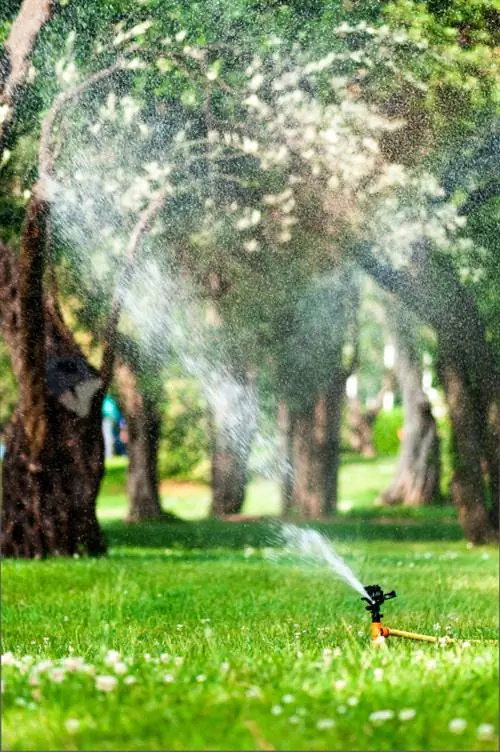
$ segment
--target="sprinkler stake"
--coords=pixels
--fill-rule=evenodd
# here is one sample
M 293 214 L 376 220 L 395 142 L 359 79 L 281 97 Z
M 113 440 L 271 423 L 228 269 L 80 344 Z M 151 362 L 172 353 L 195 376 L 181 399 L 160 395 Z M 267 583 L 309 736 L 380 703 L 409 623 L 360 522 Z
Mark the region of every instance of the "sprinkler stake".
M 419 634 L 391 628 L 384 626 L 381 622 L 383 615 L 380 611 L 381 605 L 386 601 L 396 597 L 396 593 L 394 590 L 384 594 L 382 588 L 378 585 L 364 586 L 364 588 L 369 597 L 361 597 L 367 603 L 366 610 L 370 612 L 372 617 L 371 631 L 373 644 L 378 645 L 383 644 L 385 639 L 391 636 L 406 638 L 426 642 L 443 644 L 454 643 L 458 640 L 447 637 L 439 637 Z M 497 643 L 497 640 L 473 640 L 463 640 L 459 642 L 478 643 Z
M 390 636 L 400 637 L 428 642 L 437 643 L 440 638 L 433 636 L 429 636 L 386 627 L 381 622 L 383 615 L 380 611 L 380 608 L 385 601 L 395 598 L 397 593 L 394 590 L 384 594 L 382 588 L 378 585 L 364 586 L 369 598 L 365 597 L 361 599 L 367 603 L 366 610 L 370 612 L 372 617 L 371 633 L 372 637 L 372 642 L 377 645 L 382 642 L 379 638 L 387 639 Z M 455 641 L 446 637 L 446 642 L 453 642 Z

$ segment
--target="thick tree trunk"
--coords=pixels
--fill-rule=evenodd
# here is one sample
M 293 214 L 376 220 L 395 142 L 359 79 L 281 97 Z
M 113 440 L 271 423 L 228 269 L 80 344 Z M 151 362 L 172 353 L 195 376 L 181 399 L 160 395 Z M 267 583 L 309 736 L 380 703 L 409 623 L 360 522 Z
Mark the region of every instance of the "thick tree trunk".
M 347 419 L 348 427 L 348 438 L 349 444 L 352 450 L 359 453 L 362 457 L 369 458 L 374 457 L 376 453 L 373 443 L 373 426 L 379 410 L 363 410 L 360 402 L 356 397 L 348 401 Z
M 441 350 L 439 366 L 440 376 L 446 393 L 454 437 L 455 454 L 454 471 L 451 486 L 452 498 L 458 509 L 460 522 L 468 539 L 474 543 L 483 543 L 497 537 L 498 525 L 498 474 L 495 479 L 495 469 L 490 477 L 484 472 L 487 464 L 484 459 L 484 435 L 486 431 L 487 417 L 481 407 L 461 364 L 457 362 L 456 355 L 444 346 Z M 485 500 L 489 494 L 491 507 L 489 510 Z
M 101 554 L 107 549 L 96 518 L 95 503 L 103 471 L 103 439 L 101 429 L 101 406 L 104 386 L 97 372 L 88 365 L 51 301 L 42 295 L 43 257 L 43 206 L 35 200 L 28 207 L 19 264 L 8 249 L 0 245 L 0 292 L 1 298 L 0 325 L 13 355 L 13 362 L 20 388 L 20 403 L 7 430 L 6 452 L 4 457 L 1 543 L 3 556 L 34 558 L 50 554 L 71 555 L 80 553 Z M 84 382 L 78 375 L 84 372 Z M 78 380 L 70 380 L 77 374 Z M 83 394 L 79 391 L 83 382 Z
M 335 512 L 337 507 L 338 473 L 340 458 L 340 427 L 346 377 L 342 374 L 335 377 L 327 394 L 320 396 L 309 409 L 300 411 L 290 411 L 289 423 L 293 482 L 290 502 L 286 510 L 306 519 L 318 519 L 330 516 Z
M 456 452 L 456 470 L 451 487 L 452 498 L 459 510 L 460 519 L 466 536 L 474 543 L 484 542 L 498 537 L 500 422 L 499 413 L 500 391 L 500 375 L 487 340 L 479 311 L 468 290 L 462 285 L 446 258 L 432 261 L 423 242 L 415 245 L 415 257 L 411 265 L 411 271 L 393 269 L 378 262 L 365 246 L 357 250 L 358 260 L 369 274 L 386 289 L 398 295 L 424 321 L 434 328 L 438 337 L 438 364 L 454 431 Z
M 157 466 L 161 416 L 156 401 L 142 391 L 137 375 L 130 366 L 122 362 L 115 370 L 116 379 L 120 390 L 121 404 L 127 422 L 128 432 L 128 454 L 129 460 L 127 480 L 128 505 L 127 521 L 132 522 L 159 517 L 163 515 L 159 497 Z
M 211 445 L 212 515 L 219 517 L 240 513 L 243 506 L 248 480 L 248 464 L 255 428 L 256 409 L 253 379 L 248 373 L 230 384 L 221 384 L 219 394 L 211 408 L 209 423 Z
M 403 435 L 395 478 L 389 487 L 381 494 L 380 501 L 388 505 L 402 504 L 410 506 L 428 505 L 439 500 L 440 488 L 440 449 L 436 426 L 430 403 L 422 388 L 422 371 L 420 363 L 420 353 L 416 345 L 413 328 L 416 324 L 402 308 L 396 311 L 395 331 L 397 352 L 395 366 L 396 375 L 402 392 L 404 416 Z

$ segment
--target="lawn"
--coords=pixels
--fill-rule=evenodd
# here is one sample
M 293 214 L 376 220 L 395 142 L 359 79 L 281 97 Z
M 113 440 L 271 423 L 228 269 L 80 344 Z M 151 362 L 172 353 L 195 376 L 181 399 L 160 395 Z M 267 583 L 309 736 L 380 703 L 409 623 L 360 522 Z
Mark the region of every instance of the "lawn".
M 129 525 L 121 521 L 123 505 L 118 471 L 109 473 L 99 507 L 111 552 L 102 560 L 7 561 L 3 562 L 2 663 L 2 748 L 12 750 L 266 749 L 413 750 L 495 750 L 498 744 L 498 644 L 487 642 L 498 636 L 498 559 L 495 547 L 468 548 L 453 515 L 446 508 L 413 514 L 375 513 L 359 502 L 364 488 L 351 484 L 353 508 L 331 523 L 318 525 L 363 582 L 397 590 L 399 596 L 384 607 L 385 622 L 393 627 L 481 642 L 434 645 L 390 639 L 388 649 L 374 649 L 369 641 L 370 621 L 358 594 L 325 567 L 311 565 L 276 548 L 275 522 L 225 523 L 209 520 Z M 266 501 L 266 484 L 254 484 L 260 510 L 269 512 L 276 500 Z M 178 510 L 190 517 L 183 502 L 194 489 L 176 486 Z M 201 517 L 204 509 L 193 502 L 190 516 Z M 379 473 L 371 473 L 372 488 L 382 481 Z M 120 504 L 108 504 L 113 491 Z
M 340 469 L 339 482 L 339 512 L 344 513 L 367 508 L 382 490 L 387 487 L 394 473 L 395 459 L 391 457 L 371 460 L 363 460 L 347 455 L 344 459 Z M 160 486 L 163 508 L 185 519 L 201 519 L 208 516 L 210 507 L 210 487 L 204 484 L 170 480 L 163 480 Z M 126 468 L 126 458 L 117 457 L 108 461 L 107 470 L 98 503 L 98 513 L 101 520 L 124 518 L 126 512 L 125 478 Z M 278 482 L 256 478 L 250 482 L 243 512 L 250 515 L 277 515 L 280 511 L 280 495 Z

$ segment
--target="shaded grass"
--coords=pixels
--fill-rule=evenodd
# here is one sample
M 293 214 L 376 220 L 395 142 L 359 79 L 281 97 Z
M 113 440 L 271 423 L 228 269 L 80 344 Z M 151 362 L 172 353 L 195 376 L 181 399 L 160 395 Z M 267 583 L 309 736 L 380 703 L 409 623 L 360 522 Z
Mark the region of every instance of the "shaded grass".
M 263 546 L 265 525 L 203 523 L 162 526 L 172 531 L 168 550 L 156 545 L 152 526 L 134 526 L 137 547 L 129 547 L 107 524 L 113 547 L 107 560 L 5 562 L 3 566 L 3 648 L 19 657 L 30 654 L 35 662 L 78 654 L 100 674 L 115 675 L 115 669 L 104 662 L 107 649 L 121 651 L 127 674 L 137 681 L 127 686 L 119 673 L 117 687 L 109 694 L 97 691 L 92 674 L 67 671 L 61 683 L 50 680 L 50 670 L 39 674 L 39 686 L 28 683 L 38 672 L 4 665 L 3 749 L 296 749 L 435 750 L 496 749 L 496 742 L 477 739 L 477 726 L 483 723 L 497 724 L 497 646 L 485 644 L 446 648 L 393 641 L 388 651 L 374 651 L 369 644 L 369 619 L 357 594 L 324 569 L 309 567 L 288 557 L 268 558 L 273 553 Z M 329 528 L 338 549 L 362 580 L 398 590 L 398 598 L 385 607 L 387 624 L 432 634 L 449 632 L 463 638 L 494 638 L 497 626 L 497 560 L 494 548 L 467 549 L 464 542 L 341 542 L 335 527 Z M 371 712 L 390 708 L 396 716 L 379 725 L 369 719 Z M 449 721 L 458 716 L 468 721 L 464 733 L 458 736 L 448 730 Z M 414 720 L 403 722 L 396 714 L 405 707 L 417 711 Z M 69 732 L 64 725 L 69 718 L 80 722 L 78 730 Z M 321 720 L 334 721 L 333 728 L 317 728 Z M 375 668 L 383 669 L 381 680 L 375 680 Z M 177 666 L 175 656 L 185 659 Z

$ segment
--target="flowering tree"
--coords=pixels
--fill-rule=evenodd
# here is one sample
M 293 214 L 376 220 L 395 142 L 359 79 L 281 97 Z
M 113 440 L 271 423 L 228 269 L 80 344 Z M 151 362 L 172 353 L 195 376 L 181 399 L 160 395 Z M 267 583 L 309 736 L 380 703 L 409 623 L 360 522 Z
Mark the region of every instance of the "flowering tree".
M 267 279 L 290 268 L 283 294 L 314 287 L 316 275 L 335 272 L 348 288 L 349 264 L 358 263 L 382 285 L 397 294 L 439 333 L 443 378 L 452 411 L 469 375 L 477 380 L 465 426 L 456 422 L 457 447 L 463 462 L 473 458 L 456 495 L 466 530 L 476 541 L 489 535 L 491 527 L 484 501 L 484 480 L 480 465 L 493 434 L 484 431 L 474 455 L 470 427 L 494 408 L 493 368 L 478 313 L 445 262 L 463 246 L 458 236 L 464 220 L 430 172 L 402 165 L 387 146 L 405 123 L 383 112 L 372 93 L 378 79 L 394 72 L 412 86 L 416 76 L 398 62 L 408 51 L 421 52 L 423 42 L 366 25 L 338 27 L 338 38 L 354 34 L 355 42 L 340 45 L 317 59 L 297 48 L 280 52 L 280 39 L 268 39 L 260 54 L 239 53 L 236 44 L 193 43 L 184 28 L 164 38 L 151 18 L 131 26 L 123 24 L 95 40 L 88 71 L 77 65 L 71 34 L 55 72 L 61 87 L 44 117 L 39 144 L 39 178 L 31 193 L 19 261 L 3 246 L 2 285 L 7 303 L 1 321 L 21 385 L 21 408 L 13 419 L 4 471 L 4 552 L 20 555 L 75 551 L 79 546 L 95 554 L 103 549 L 95 518 L 95 500 L 102 471 L 102 439 L 98 425 L 100 401 L 111 375 L 118 330 L 150 345 L 162 356 L 176 335 L 178 321 L 168 297 L 184 302 L 178 291 L 187 271 L 216 310 L 213 319 L 236 322 L 247 270 L 260 290 L 253 315 L 240 327 L 253 353 L 273 330 L 277 297 Z M 97 326 L 105 343 L 101 367 L 97 373 L 86 364 L 58 310 L 54 278 L 49 287 L 42 274 L 52 253 L 53 239 L 70 250 L 71 269 L 90 294 L 105 299 Z M 314 397 L 300 406 L 297 460 L 323 474 L 338 436 L 338 406 L 350 360 L 343 352 L 343 337 L 333 337 L 328 366 L 338 378 L 313 384 Z M 246 458 L 250 437 L 243 452 L 218 452 L 229 465 L 220 477 L 238 479 L 233 488 L 239 499 L 246 474 L 233 457 Z M 330 439 L 315 450 L 321 462 L 310 462 L 320 407 L 331 404 Z M 348 329 L 350 318 L 342 289 L 338 328 Z M 304 321 L 296 314 L 290 344 L 299 342 Z M 466 319 L 473 339 L 464 343 L 457 339 Z M 323 493 L 314 514 L 328 512 L 328 492 Z M 244 354 L 237 368 L 246 372 L 253 359 Z M 450 369 L 458 345 L 461 371 Z M 244 410 L 234 425 L 251 427 Z M 84 487 L 84 501 L 75 506 L 78 488 Z M 196 354 L 185 362 L 208 362 Z M 232 374 L 229 382 L 245 386 Z

